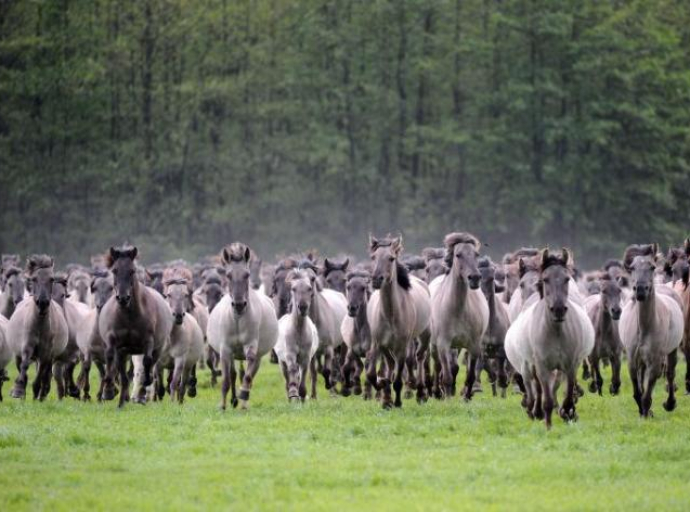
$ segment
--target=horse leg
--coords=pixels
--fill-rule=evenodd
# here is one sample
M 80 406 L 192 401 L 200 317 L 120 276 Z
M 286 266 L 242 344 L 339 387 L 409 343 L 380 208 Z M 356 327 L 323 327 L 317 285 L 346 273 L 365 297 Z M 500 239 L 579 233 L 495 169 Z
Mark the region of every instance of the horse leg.
M 48 396 L 50 392 L 52 373 L 52 365 L 48 362 L 44 362 L 42 371 L 40 375 L 40 384 L 39 401 L 45 400 Z
M 209 369 L 211 373 L 211 386 L 214 388 L 217 383 L 217 378 L 218 374 L 217 367 L 217 354 L 213 348 L 209 345 L 205 346 L 206 356 L 206 364 Z
M 532 417 L 539 420 L 544 419 L 544 414 L 543 397 L 544 391 L 542 386 L 542 382 L 537 378 L 535 370 L 531 370 L 533 374 L 530 379 L 530 383 L 533 389 L 533 402 Z
M 505 399 L 506 397 L 508 385 L 508 377 L 506 368 L 507 362 L 507 357 L 499 356 L 496 361 L 497 361 L 497 374 L 498 386 L 500 389 L 500 396 Z
M 449 373 L 451 375 L 452 381 L 450 392 L 449 396 L 455 396 L 456 392 L 456 387 L 457 377 L 459 373 L 460 367 L 458 362 L 459 354 L 459 350 L 455 349 L 449 349 L 450 357 L 451 357 Z
M 598 357 L 595 355 L 590 358 L 590 368 L 591 380 L 589 388 L 591 392 L 597 393 L 602 397 L 603 380 L 600 369 L 600 362 Z
M 318 375 L 317 366 L 317 359 L 316 354 L 311 360 L 309 364 L 309 371 L 311 379 L 311 394 L 310 398 L 313 400 L 317 400 L 317 373 Z
M 286 368 L 287 378 L 287 393 L 289 401 L 298 401 L 300 398 L 299 394 L 300 380 L 300 368 L 295 357 L 291 355 L 287 357 L 287 362 L 283 364 Z
M 415 370 L 416 358 L 415 356 L 417 348 L 419 344 L 416 339 L 410 339 L 406 345 L 405 358 L 405 367 L 407 371 L 407 378 L 405 384 L 405 398 L 409 399 L 413 397 L 413 390 L 416 386 Z
M 642 391 L 640 385 L 640 380 L 639 369 L 637 364 L 629 354 L 628 361 L 629 373 L 633 389 L 633 397 L 638 407 L 639 413 L 642 417 L 644 413 L 642 405 Z
M 591 374 L 589 365 L 587 359 L 585 359 L 582 364 L 582 379 L 586 381 L 590 379 Z
M 174 367 L 171 373 L 172 377 L 168 383 L 169 387 L 169 393 L 171 397 L 171 401 L 175 401 L 176 395 L 178 400 L 181 404 L 180 395 L 180 387 L 182 380 L 182 373 L 184 364 L 184 360 L 181 358 L 177 358 L 174 363 Z
M 463 398 L 465 402 L 471 401 L 474 391 L 475 393 L 474 384 L 476 377 L 476 370 L 477 364 L 480 359 L 480 357 L 472 355 L 468 351 L 468 367 L 465 381 L 465 385 Z
M 305 401 L 307 394 L 307 388 L 306 384 L 307 378 L 307 374 L 309 366 L 309 358 L 305 356 L 299 366 L 299 391 L 298 389 L 299 398 L 302 403 Z
M 53 372 L 56 383 L 58 399 L 60 401 L 64 398 L 65 394 L 65 383 L 64 374 L 65 366 L 63 362 L 58 362 L 53 365 Z
M 196 365 L 191 367 L 189 373 L 189 377 L 188 381 L 184 384 L 187 385 L 187 382 L 189 387 L 188 396 L 191 398 L 195 398 L 197 395 L 197 383 L 198 383 L 196 375 Z
M 417 371 L 416 386 L 416 398 L 418 403 L 422 403 L 426 402 L 428 398 L 426 380 L 427 382 L 426 372 L 428 357 L 429 357 L 428 342 L 424 342 L 420 337 L 420 341 L 417 345 L 415 355 Z
M 391 409 L 393 404 L 392 402 L 391 383 L 393 374 L 396 369 L 396 362 L 395 358 L 391 353 L 389 349 L 382 350 L 382 356 L 386 359 L 386 369 L 385 376 L 380 381 L 379 387 L 382 389 L 382 409 Z
M 611 395 L 618 395 L 620 389 L 621 383 L 620 370 L 621 372 L 621 359 L 619 353 L 614 353 L 611 358 L 612 378 L 609 390 Z
M 541 399 L 543 412 L 546 428 L 551 430 L 552 424 L 552 414 L 554 406 L 554 401 L 552 379 L 551 372 L 543 368 L 537 370 L 537 376 L 536 380 L 538 381 L 541 392 Z
M 402 400 L 403 378 L 404 370 L 406 366 L 407 362 L 407 354 L 403 353 L 398 355 L 395 360 L 395 374 L 393 377 L 393 388 L 395 392 L 395 399 L 394 403 L 395 407 L 402 407 Z
M 684 355 L 686 363 L 685 384 L 685 394 L 690 394 L 690 340 L 686 335 L 681 344 L 681 349 Z
M 97 399 L 100 403 L 103 399 L 103 395 L 105 380 L 105 368 L 102 362 L 96 362 L 96 366 L 99 372 L 100 381 L 99 386 L 99 390 L 97 395 Z
M 362 362 L 359 357 L 354 356 L 354 362 L 353 360 L 354 371 L 353 394 L 357 396 L 362 395 L 362 390 L 361 375 L 363 370 L 363 366 Z
M 65 370 L 65 383 L 66 391 L 67 395 L 78 400 L 80 399 L 80 391 L 76 384 L 74 380 L 74 371 L 76 367 L 76 361 L 71 361 L 67 366 Z
M 252 345 L 246 346 L 244 351 L 247 364 L 246 370 L 240 390 L 239 397 L 242 409 L 248 409 L 248 402 L 254 378 L 260 366 L 261 360 L 257 356 L 257 347 L 253 343 Z
M 669 412 L 674 410 L 676 406 L 675 391 L 675 373 L 677 361 L 677 348 L 667 355 L 666 373 L 668 393 L 667 399 L 663 405 L 664 409 Z
M 443 388 L 443 394 L 445 398 L 451 397 L 453 393 L 453 386 L 454 380 L 451 368 L 452 368 L 454 362 L 452 359 L 453 350 L 444 347 L 438 349 L 441 368 L 441 373 Z
M 220 355 L 220 360 L 222 371 L 221 400 L 220 408 L 225 411 L 227 407 L 227 395 L 230 389 L 231 377 L 231 372 L 234 372 L 234 363 L 230 353 L 222 348 Z M 237 406 L 233 403 L 233 407 Z M 234 399 L 234 392 L 233 397 Z
M 366 378 L 369 385 L 378 391 L 378 381 L 376 364 L 379 356 L 378 352 L 378 348 L 376 346 L 372 346 L 370 350 L 367 353 L 365 360 L 365 364 Z
M 347 397 L 351 395 L 352 391 L 352 374 L 354 369 L 356 357 L 351 349 L 348 349 L 346 354 L 344 363 L 341 370 L 343 377 L 342 387 L 341 392 L 343 396 Z
M 92 362 L 89 354 L 83 360 L 81 364 L 81 368 L 80 373 L 77 379 L 77 385 L 81 388 L 83 401 L 88 401 L 91 399 L 90 394 L 90 381 L 89 376 Z
M 111 339 L 107 346 L 105 353 L 105 357 L 106 361 L 105 366 L 105 373 L 102 398 L 107 401 L 115 399 L 115 386 L 114 382 L 116 369 L 115 365 L 116 353 L 113 337 Z
M 124 406 L 129 399 L 129 376 L 127 366 L 127 357 L 124 351 L 118 351 L 117 356 L 117 364 L 119 368 L 120 385 L 121 387 L 120 392 L 120 396 L 118 406 L 120 408 L 124 407 Z
M 333 363 L 334 355 L 334 349 L 332 345 L 329 345 L 324 348 L 324 362 L 322 372 L 325 382 L 325 388 L 331 392 L 331 395 L 335 393 L 334 387 L 336 383 L 331 379 Z
M 26 394 L 26 388 L 28 380 L 27 372 L 31 361 L 30 358 L 34 348 L 26 347 L 22 351 L 21 356 L 19 356 L 20 361 L 19 366 L 19 374 L 15 381 L 15 384 L 11 393 L 12 398 L 25 398 Z M 37 398 L 37 393 L 34 389 L 34 398 Z
M 577 416 L 575 404 L 575 390 L 577 374 L 577 369 L 574 369 L 566 374 L 566 394 L 562 406 L 559 411 L 559 414 L 564 421 L 577 421 Z M 597 375 L 598 371 L 598 366 L 593 365 L 592 370 L 595 370 L 592 374 L 593 378 L 601 378 Z

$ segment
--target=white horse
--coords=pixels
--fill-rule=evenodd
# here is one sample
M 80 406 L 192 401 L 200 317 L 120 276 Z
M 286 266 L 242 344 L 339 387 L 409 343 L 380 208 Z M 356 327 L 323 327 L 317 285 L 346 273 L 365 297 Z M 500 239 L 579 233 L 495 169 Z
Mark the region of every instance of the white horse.
M 284 376 L 288 400 L 304 400 L 306 396 L 306 385 L 307 373 L 311 362 L 319 346 L 318 330 L 309 316 L 309 310 L 313 302 L 315 291 L 309 275 L 303 271 L 293 271 L 286 277 L 286 282 L 291 288 L 292 303 L 290 312 L 282 317 L 279 321 L 279 333 L 277 342 L 274 349 Z M 316 375 L 312 373 L 312 378 L 315 382 Z
M 247 360 L 247 367 L 239 394 L 242 407 L 246 408 L 254 378 L 259 369 L 261 357 L 271 351 L 276 344 L 278 333 L 278 322 L 272 300 L 249 286 L 250 273 L 248 263 L 251 256 L 250 249 L 242 243 L 234 243 L 222 250 L 222 260 L 227 269 L 228 287 L 229 291 L 212 311 L 209 319 L 208 330 L 208 343 L 219 355 L 222 366 L 223 378 L 221 408 L 227 408 L 227 394 L 232 386 L 231 405 L 236 408 L 238 401 L 235 390 L 236 372 L 233 359 Z

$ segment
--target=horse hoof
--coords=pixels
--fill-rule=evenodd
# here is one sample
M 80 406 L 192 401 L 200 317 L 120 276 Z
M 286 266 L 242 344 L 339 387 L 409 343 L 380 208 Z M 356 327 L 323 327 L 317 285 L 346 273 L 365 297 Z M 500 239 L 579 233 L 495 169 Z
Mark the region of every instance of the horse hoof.
M 361 395 L 362 394 L 362 390 L 361 387 L 354 387 L 353 392 L 354 395 L 357 396 Z
M 195 387 L 191 387 L 188 392 L 188 396 L 191 398 L 195 398 L 197 395 L 197 391 Z
M 392 402 L 383 400 L 385 401 L 382 401 L 382 408 L 385 410 L 391 410 L 393 406 Z
M 408 389 L 404 393 L 404 399 L 408 400 L 413 398 L 414 394 L 414 392 L 413 391 Z
M 663 403 L 663 405 L 664 409 L 668 412 L 675 410 L 676 406 L 676 402 L 675 400 L 669 401 L 668 400 Z
M 91 396 L 90 395 L 85 393 L 82 398 L 82 401 L 87 402 L 91 400 Z
M 231 404 L 233 408 L 237 408 L 237 407 L 239 403 L 238 399 L 235 397 L 234 396 L 231 400 Z
M 248 405 L 248 401 L 246 400 L 241 400 L 240 405 L 240 409 L 243 410 L 248 410 L 249 406 Z
M 290 396 L 288 399 L 290 403 L 298 403 L 301 401 L 299 396 Z
M 347 397 L 351 396 L 352 392 L 351 392 L 350 388 L 346 388 L 344 387 L 341 392 L 342 396 Z
M 19 399 L 23 399 L 27 396 L 25 390 L 15 388 L 11 391 L 10 396 L 13 398 Z
M 115 390 L 111 388 L 105 388 L 102 395 L 103 400 L 108 401 L 112 401 L 115 397 Z
M 591 393 L 595 393 L 597 392 L 597 388 L 596 384 L 593 380 L 589 382 L 588 388 Z

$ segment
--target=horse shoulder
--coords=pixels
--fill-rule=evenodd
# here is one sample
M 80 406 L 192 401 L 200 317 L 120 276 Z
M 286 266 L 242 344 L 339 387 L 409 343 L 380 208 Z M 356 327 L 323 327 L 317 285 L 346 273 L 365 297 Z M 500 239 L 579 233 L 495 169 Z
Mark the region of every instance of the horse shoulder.
M 347 314 L 343 319 L 340 327 L 341 335 L 345 344 L 348 348 L 351 348 L 354 332 L 354 319 Z
M 662 325 L 667 326 L 665 341 L 663 348 L 665 353 L 669 353 L 679 346 L 683 336 L 684 324 L 683 313 L 682 309 L 677 303 L 673 297 L 661 295 L 659 298 L 663 304 L 663 309 L 660 314 L 665 312 Z

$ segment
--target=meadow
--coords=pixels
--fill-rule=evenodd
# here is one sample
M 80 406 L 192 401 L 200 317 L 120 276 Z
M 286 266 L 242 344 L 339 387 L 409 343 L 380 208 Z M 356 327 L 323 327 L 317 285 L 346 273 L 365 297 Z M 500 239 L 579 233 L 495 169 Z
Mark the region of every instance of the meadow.
M 669 415 L 661 406 L 664 384 L 657 385 L 653 420 L 639 419 L 626 376 L 620 397 L 587 395 L 579 401 L 579 422 L 565 425 L 559 418 L 549 433 L 541 423 L 529 421 L 519 406 L 520 396 L 511 392 L 506 400 L 490 397 L 488 386 L 468 405 L 457 399 L 421 405 L 406 400 L 402 410 L 382 411 L 376 402 L 365 402 L 359 397 L 331 397 L 320 388 L 319 400 L 301 405 L 287 403 L 279 368 L 264 361 L 253 390 L 250 410 L 218 411 L 219 391 L 209 387 L 207 371 L 202 373 L 199 395 L 181 406 L 168 400 L 143 406 L 131 404 L 119 411 L 114 403 L 81 403 L 73 400 L 57 401 L 54 390 L 45 403 L 10 400 L 8 383 L 0 407 L 0 510 L 259 510 L 463 510 L 467 509 L 576 510 L 686 509 L 690 466 L 690 397 L 679 395 L 678 409 Z M 606 389 L 611 374 L 605 371 Z

